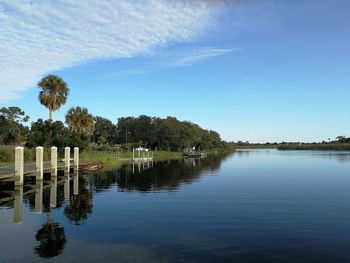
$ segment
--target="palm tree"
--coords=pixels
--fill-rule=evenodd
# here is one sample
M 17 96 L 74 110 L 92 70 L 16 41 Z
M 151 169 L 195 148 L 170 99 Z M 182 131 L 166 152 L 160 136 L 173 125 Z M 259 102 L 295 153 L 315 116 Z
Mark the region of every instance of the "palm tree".
M 93 116 L 89 113 L 87 108 L 83 108 L 78 106 L 78 107 L 73 108 L 69 109 L 66 115 L 66 122 L 72 132 L 77 132 L 75 133 L 82 134 L 91 135 L 93 131 L 94 127 L 94 121 Z
M 69 89 L 67 84 L 59 77 L 55 75 L 48 75 L 40 80 L 38 85 L 41 90 L 39 94 L 39 100 L 42 105 L 49 109 L 50 126 L 52 127 L 53 118 L 52 116 L 53 112 L 58 110 L 61 106 L 65 104 L 69 93 Z

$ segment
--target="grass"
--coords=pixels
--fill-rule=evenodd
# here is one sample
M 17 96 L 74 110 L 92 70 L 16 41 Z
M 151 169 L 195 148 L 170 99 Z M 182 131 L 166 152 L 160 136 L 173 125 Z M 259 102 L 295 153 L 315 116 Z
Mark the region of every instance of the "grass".
M 0 145 L 0 166 L 4 166 L 13 164 L 15 161 L 15 149 L 16 145 Z M 27 149 L 29 148 L 24 148 L 24 161 L 28 163 L 29 162 L 35 162 L 36 153 L 36 149 L 35 148 Z M 44 160 L 49 160 L 50 158 L 50 149 L 48 148 L 44 148 Z M 59 159 L 60 157 L 64 158 L 60 154 Z
M 350 151 L 350 143 L 318 143 L 316 144 L 295 144 L 281 145 L 276 149 L 281 150 L 323 150 L 342 151 Z
M 80 159 L 81 163 L 88 162 L 98 162 L 105 166 L 113 166 L 127 160 L 131 159 L 133 155 L 132 151 L 118 151 L 118 159 L 116 155 L 102 154 L 97 154 L 93 151 L 82 151 L 80 154 Z M 4 166 L 13 164 L 15 155 L 15 146 L 0 146 L 0 166 Z M 175 160 L 182 159 L 184 155 L 180 152 L 164 151 L 154 151 L 153 156 L 155 161 L 170 160 Z M 35 162 L 35 149 L 29 149 L 25 148 L 25 162 Z M 44 148 L 44 160 L 50 160 L 50 148 Z M 207 153 L 210 154 L 217 154 L 224 150 L 214 150 Z M 135 152 L 135 157 L 137 157 L 139 153 Z M 142 158 L 142 152 L 141 155 Z

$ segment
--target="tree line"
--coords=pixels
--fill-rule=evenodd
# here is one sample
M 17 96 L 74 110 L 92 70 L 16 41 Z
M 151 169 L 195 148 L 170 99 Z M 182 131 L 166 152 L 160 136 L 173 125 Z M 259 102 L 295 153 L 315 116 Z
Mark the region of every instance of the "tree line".
M 223 141 L 217 131 L 202 129 L 199 125 L 186 121 L 181 121 L 173 117 L 162 118 L 143 115 L 136 117 L 123 117 L 118 119 L 116 123 L 106 118 L 90 114 L 87 108 L 78 106 L 68 110 L 65 117 L 65 122 L 53 120 L 53 113 L 59 109 L 66 103 L 69 93 L 69 89 L 67 83 L 57 76 L 53 75 L 48 75 L 38 82 L 39 93 L 38 98 L 39 102 L 49 110 L 49 120 L 39 119 L 28 125 L 29 117 L 23 110 L 18 107 L 0 108 L 0 144 L 24 144 L 28 147 L 45 146 L 49 146 L 54 145 L 58 147 L 69 146 L 77 146 L 81 148 L 85 148 L 91 143 L 99 145 L 135 145 L 142 146 L 153 149 L 178 151 L 185 148 L 194 147 L 205 149 L 217 149 L 227 147 L 229 144 Z

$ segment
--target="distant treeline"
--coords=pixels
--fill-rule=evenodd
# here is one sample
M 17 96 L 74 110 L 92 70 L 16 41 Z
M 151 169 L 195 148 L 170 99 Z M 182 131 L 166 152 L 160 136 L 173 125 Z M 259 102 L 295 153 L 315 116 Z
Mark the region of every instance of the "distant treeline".
M 343 151 L 349 151 L 350 149 L 350 143 L 317 143 L 313 144 L 293 144 L 281 145 L 276 148 L 279 150 L 324 150 Z
M 153 149 L 178 151 L 190 147 L 197 147 L 205 150 L 218 149 L 224 149 L 233 145 L 225 142 L 224 142 L 216 131 L 208 130 L 202 128 L 198 125 L 187 121 L 180 121 L 173 117 L 162 118 L 152 117 L 142 115 L 138 117 L 127 117 L 119 118 L 116 124 L 109 119 L 98 116 L 92 116 L 86 108 L 77 107 L 69 110 L 66 116 L 66 122 L 38 119 L 27 126 L 29 118 L 19 107 L 0 108 L 0 144 L 10 145 L 13 144 L 24 144 L 30 148 L 38 146 L 49 146 L 54 145 L 58 147 L 69 146 L 77 146 L 81 148 L 85 148 L 92 143 L 96 145 L 107 145 L 111 146 L 120 145 L 131 147 L 142 146 Z
M 296 142 L 285 142 L 278 143 L 276 142 L 272 143 L 266 142 L 268 143 L 257 143 L 241 142 L 237 142 L 235 145 L 236 148 L 275 148 L 279 150 L 323 150 L 346 151 L 350 151 L 350 138 L 345 136 L 339 136 L 335 138 L 337 139 L 331 141 L 330 138 L 327 143 L 326 141 L 310 143 Z
M 173 117 L 161 118 L 142 115 L 138 117 L 127 117 L 119 118 L 117 124 L 114 125 L 107 119 L 99 117 L 94 118 L 96 122 L 93 137 L 93 142 L 101 142 L 101 135 L 103 140 L 113 144 L 120 144 L 130 142 L 137 143 L 146 147 L 154 149 L 173 150 L 181 150 L 185 148 L 194 147 L 205 149 L 217 149 L 229 146 L 221 138 L 218 132 L 211 130 L 202 129 L 199 125 L 186 121 L 180 121 Z

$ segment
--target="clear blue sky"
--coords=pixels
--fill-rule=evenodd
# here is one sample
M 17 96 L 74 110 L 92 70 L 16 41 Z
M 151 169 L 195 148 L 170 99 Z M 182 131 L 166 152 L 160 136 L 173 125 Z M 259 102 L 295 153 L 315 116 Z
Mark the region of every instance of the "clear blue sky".
M 62 0 L 52 4 L 39 1 L 26 2 L 0 1 L 0 106 L 16 105 L 23 108 L 33 119 L 49 117 L 47 110 L 40 105 L 37 99 L 38 91 L 34 84 L 47 73 L 58 74 L 68 83 L 71 91 L 67 104 L 53 117 L 62 120 L 68 108 L 78 105 L 88 107 L 92 114 L 107 117 L 115 122 L 120 116 L 137 116 L 141 114 L 164 117 L 174 116 L 181 120 L 189 120 L 205 128 L 217 130 L 225 140 L 248 140 L 252 142 L 281 141 L 321 141 L 341 135 L 350 136 L 350 15 L 350 2 L 325 0 L 291 1 L 221 1 L 164 1 L 130 1 L 124 0 L 114 5 L 104 1 L 96 3 L 88 1 L 71 5 Z

